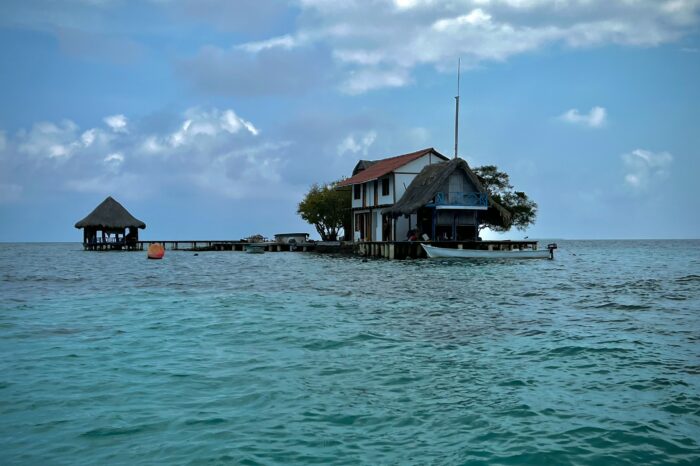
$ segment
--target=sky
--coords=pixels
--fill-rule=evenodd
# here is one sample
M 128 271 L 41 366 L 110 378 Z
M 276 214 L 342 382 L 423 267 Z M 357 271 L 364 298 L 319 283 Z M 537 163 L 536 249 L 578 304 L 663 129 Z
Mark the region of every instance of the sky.
M 699 238 L 700 230 L 700 0 L 142 0 L 3 0 L 0 4 L 0 241 L 82 241 L 74 225 L 110 194 L 146 224 L 142 239 L 236 239 L 258 233 L 268 236 L 287 231 L 315 231 L 296 214 L 297 205 L 311 185 L 348 177 L 358 159 L 379 159 L 431 147 L 450 157 L 453 153 L 457 60 L 462 59 L 459 154 L 473 166 L 492 164 L 508 172 L 515 188 L 526 192 L 539 206 L 536 224 L 526 231 L 510 231 L 505 237 L 592 239 L 631 238 Z

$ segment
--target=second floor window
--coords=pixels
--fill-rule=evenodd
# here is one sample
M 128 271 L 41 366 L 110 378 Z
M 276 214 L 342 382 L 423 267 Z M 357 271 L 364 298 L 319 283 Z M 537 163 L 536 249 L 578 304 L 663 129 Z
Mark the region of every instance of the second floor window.
M 361 185 L 357 184 L 355 185 L 353 185 L 353 189 L 354 199 L 357 200 L 361 199 Z
M 388 196 L 389 194 L 389 178 L 386 178 L 382 179 L 382 196 Z

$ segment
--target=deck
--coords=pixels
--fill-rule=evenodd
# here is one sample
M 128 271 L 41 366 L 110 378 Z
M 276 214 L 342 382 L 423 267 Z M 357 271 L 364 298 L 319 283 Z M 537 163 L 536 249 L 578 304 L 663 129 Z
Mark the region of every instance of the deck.
M 265 252 L 273 252 L 292 251 L 307 252 L 315 249 L 317 243 L 312 242 L 291 244 L 271 242 L 254 243 L 238 240 L 164 240 L 162 241 L 151 240 L 147 241 L 138 241 L 136 250 L 145 250 L 152 244 L 159 243 L 167 250 L 202 251 L 245 251 L 245 246 L 254 244 L 263 248 Z
M 533 240 L 509 241 L 426 241 L 368 242 L 308 242 L 292 244 L 271 242 L 254 243 L 238 240 L 143 240 L 128 246 L 116 243 L 103 243 L 84 245 L 85 249 L 92 250 L 116 250 L 114 249 L 145 251 L 151 244 L 160 243 L 166 250 L 181 251 L 233 251 L 244 252 L 247 245 L 255 244 L 262 247 L 265 252 L 311 252 L 345 254 L 354 254 L 365 257 L 393 259 L 425 258 L 426 254 L 420 244 L 427 244 L 445 248 L 487 250 L 537 249 L 538 242 Z
M 422 258 L 426 257 L 425 252 L 418 241 L 380 242 L 313 242 L 289 244 L 271 242 L 259 243 L 249 243 L 244 241 L 222 240 L 173 240 L 157 241 L 137 241 L 136 250 L 146 250 L 150 244 L 159 243 L 169 250 L 198 251 L 245 251 L 246 245 L 255 244 L 263 247 L 265 252 L 312 252 L 346 254 L 354 254 L 367 257 L 393 259 Z M 447 248 L 489 250 L 537 249 L 538 242 L 533 240 L 507 241 L 429 241 L 421 243 Z

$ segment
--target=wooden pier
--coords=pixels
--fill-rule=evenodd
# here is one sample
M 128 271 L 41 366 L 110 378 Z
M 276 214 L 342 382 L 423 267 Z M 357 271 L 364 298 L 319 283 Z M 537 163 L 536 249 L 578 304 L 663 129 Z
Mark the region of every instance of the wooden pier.
M 173 240 L 157 241 L 138 241 L 136 249 L 141 250 L 145 250 L 152 244 L 159 243 L 167 250 L 198 251 L 245 251 L 246 246 L 253 245 L 262 247 L 265 252 L 274 252 L 291 251 L 308 252 L 316 249 L 317 243 L 312 242 L 295 244 L 271 242 L 255 243 L 237 240 Z
M 420 243 L 446 248 L 484 250 L 500 250 L 537 249 L 538 242 L 533 240 L 511 241 L 428 241 L 424 242 L 416 241 L 384 242 L 309 242 L 293 244 L 271 242 L 253 243 L 244 241 L 222 240 L 174 240 L 154 241 L 137 241 L 136 250 L 146 250 L 150 244 L 160 243 L 166 250 L 183 251 L 235 251 L 244 252 L 247 246 L 253 244 L 260 247 L 266 252 L 311 252 L 345 254 L 354 254 L 364 257 L 394 259 L 398 260 L 414 258 L 425 258 L 426 254 Z

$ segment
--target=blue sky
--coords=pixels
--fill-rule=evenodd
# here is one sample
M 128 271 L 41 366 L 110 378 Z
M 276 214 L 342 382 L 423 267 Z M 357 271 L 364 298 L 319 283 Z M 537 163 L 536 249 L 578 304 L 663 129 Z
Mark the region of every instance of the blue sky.
M 121 0 L 3 1 L 0 9 L 0 241 L 78 241 L 82 238 L 73 225 L 110 194 L 148 225 L 141 237 L 156 239 L 233 239 L 259 232 L 267 236 L 283 231 L 314 231 L 296 215 L 296 205 L 311 184 L 347 177 L 359 158 L 377 159 L 430 147 L 452 155 L 456 61 L 463 59 L 459 154 L 473 165 L 495 164 L 508 172 L 514 185 L 529 194 L 540 206 L 537 224 L 526 232 L 512 231 L 507 237 L 578 238 L 698 238 L 700 230 L 700 63 L 700 0 L 331 0 L 239 0 L 155 0 L 136 2 Z

